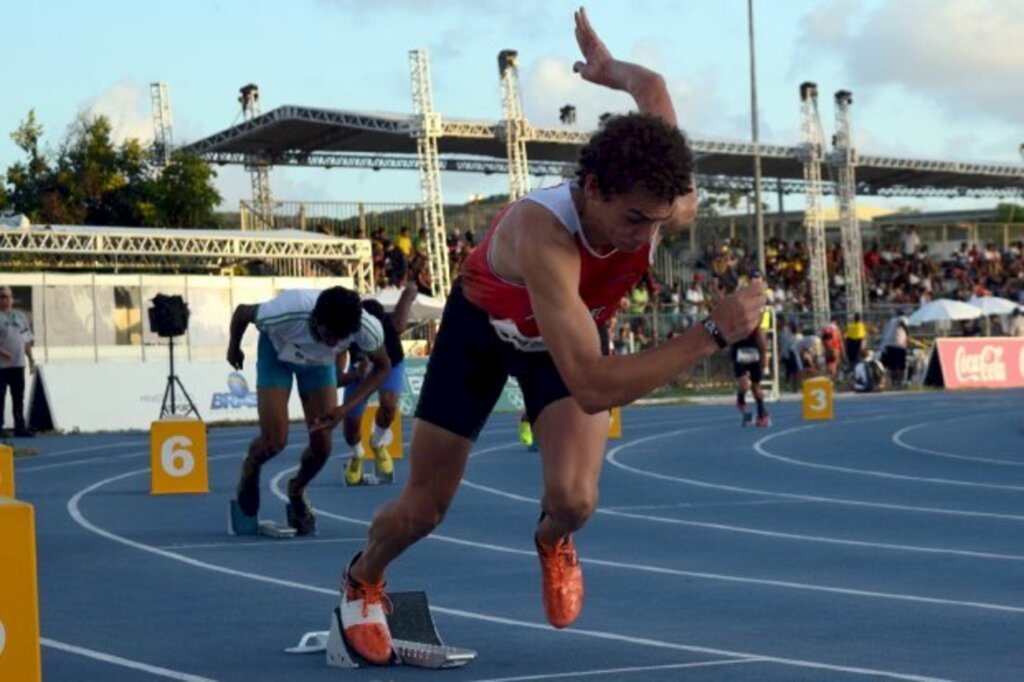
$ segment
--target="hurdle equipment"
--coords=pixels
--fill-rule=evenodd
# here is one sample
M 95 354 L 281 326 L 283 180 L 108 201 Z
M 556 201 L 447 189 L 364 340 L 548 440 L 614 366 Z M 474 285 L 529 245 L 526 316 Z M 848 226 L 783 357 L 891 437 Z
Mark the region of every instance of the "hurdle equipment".
M 206 423 L 198 420 L 178 418 L 155 421 L 151 424 L 150 439 L 151 469 L 151 495 L 205 493 L 209 492 L 207 465 Z
M 228 523 L 228 534 L 232 536 L 261 536 L 276 539 L 288 539 L 296 537 L 297 533 L 295 528 L 287 524 L 282 524 L 268 520 L 261 520 L 256 516 L 249 516 L 244 513 L 236 500 L 232 499 L 229 504 Z
M 0 559 L 0 564 L 3 568 L 3 578 L 0 582 L 0 679 L 23 682 L 39 682 L 41 678 L 41 665 L 34 513 L 32 505 L 6 497 L 0 497 Z
M 15 497 L 14 460 L 14 452 L 12 447 L 5 445 L 0 445 L 0 496 Z
M 834 419 L 833 406 L 833 381 L 826 377 L 815 377 L 804 381 L 802 389 L 803 405 L 803 419 L 815 421 L 820 420 L 830 420 Z
M 392 637 L 393 651 L 390 665 L 404 665 L 423 668 L 438 669 L 462 667 L 476 659 L 477 651 L 445 645 L 440 637 L 433 620 L 426 594 L 421 591 L 392 593 L 388 595 L 393 607 L 392 612 L 387 615 L 388 625 Z M 350 668 L 368 667 L 372 665 L 356 653 L 344 636 L 344 628 L 341 622 L 340 609 L 336 607 L 332 613 L 330 631 L 309 632 L 302 636 L 297 646 L 284 650 L 289 654 L 325 653 L 327 666 Z

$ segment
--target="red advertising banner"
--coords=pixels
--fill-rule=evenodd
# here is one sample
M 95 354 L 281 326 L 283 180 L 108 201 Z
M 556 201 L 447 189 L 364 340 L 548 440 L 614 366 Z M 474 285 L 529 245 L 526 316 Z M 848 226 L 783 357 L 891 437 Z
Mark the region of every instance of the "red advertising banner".
M 1004 337 L 983 338 L 943 338 L 936 341 L 945 387 L 949 389 L 990 388 L 1024 388 L 1024 338 Z

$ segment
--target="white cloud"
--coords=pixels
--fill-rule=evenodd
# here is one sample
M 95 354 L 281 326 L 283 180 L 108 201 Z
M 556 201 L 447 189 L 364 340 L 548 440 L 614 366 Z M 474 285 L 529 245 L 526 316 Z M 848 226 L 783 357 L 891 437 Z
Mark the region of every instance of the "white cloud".
M 838 58 L 857 86 L 891 85 L 909 94 L 919 94 L 954 120 L 985 118 L 1018 125 L 1024 102 L 1024 4 L 1021 0 L 885 0 L 870 8 L 852 0 L 838 0 L 805 16 L 801 25 L 801 42 L 814 53 L 829 52 Z
M 145 90 L 132 80 L 126 79 L 116 83 L 98 96 L 84 104 L 81 108 L 90 117 L 103 115 L 110 121 L 112 128 L 112 136 L 115 142 L 122 142 L 127 139 L 134 138 L 138 139 L 144 144 L 150 144 L 154 138 L 153 125 L 148 86 Z

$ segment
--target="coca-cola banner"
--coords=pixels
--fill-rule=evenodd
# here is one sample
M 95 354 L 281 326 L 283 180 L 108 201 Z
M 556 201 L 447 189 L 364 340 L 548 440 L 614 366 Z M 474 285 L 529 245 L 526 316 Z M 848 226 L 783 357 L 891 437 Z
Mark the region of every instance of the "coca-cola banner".
M 943 338 L 936 341 L 945 386 L 949 389 L 976 388 L 1015 388 L 1024 387 L 1024 338 L 1000 337 L 983 338 Z

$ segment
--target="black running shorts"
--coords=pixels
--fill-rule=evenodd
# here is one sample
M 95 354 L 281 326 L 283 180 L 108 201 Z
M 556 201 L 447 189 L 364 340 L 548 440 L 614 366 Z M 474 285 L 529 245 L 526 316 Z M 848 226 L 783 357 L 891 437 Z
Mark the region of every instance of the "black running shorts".
M 749 374 L 750 381 L 754 384 L 762 383 L 763 375 L 762 366 L 760 362 L 754 363 L 734 363 L 734 377 L 738 379 L 745 374 Z
M 509 375 L 516 378 L 523 393 L 527 415 L 532 424 L 546 405 L 571 395 L 547 351 L 522 352 L 499 338 L 491 324 L 487 313 L 467 300 L 463 293 L 460 281 L 455 281 L 446 303 L 439 332 L 430 357 L 416 412 L 417 418 L 474 441 L 478 436 L 501 394 Z

